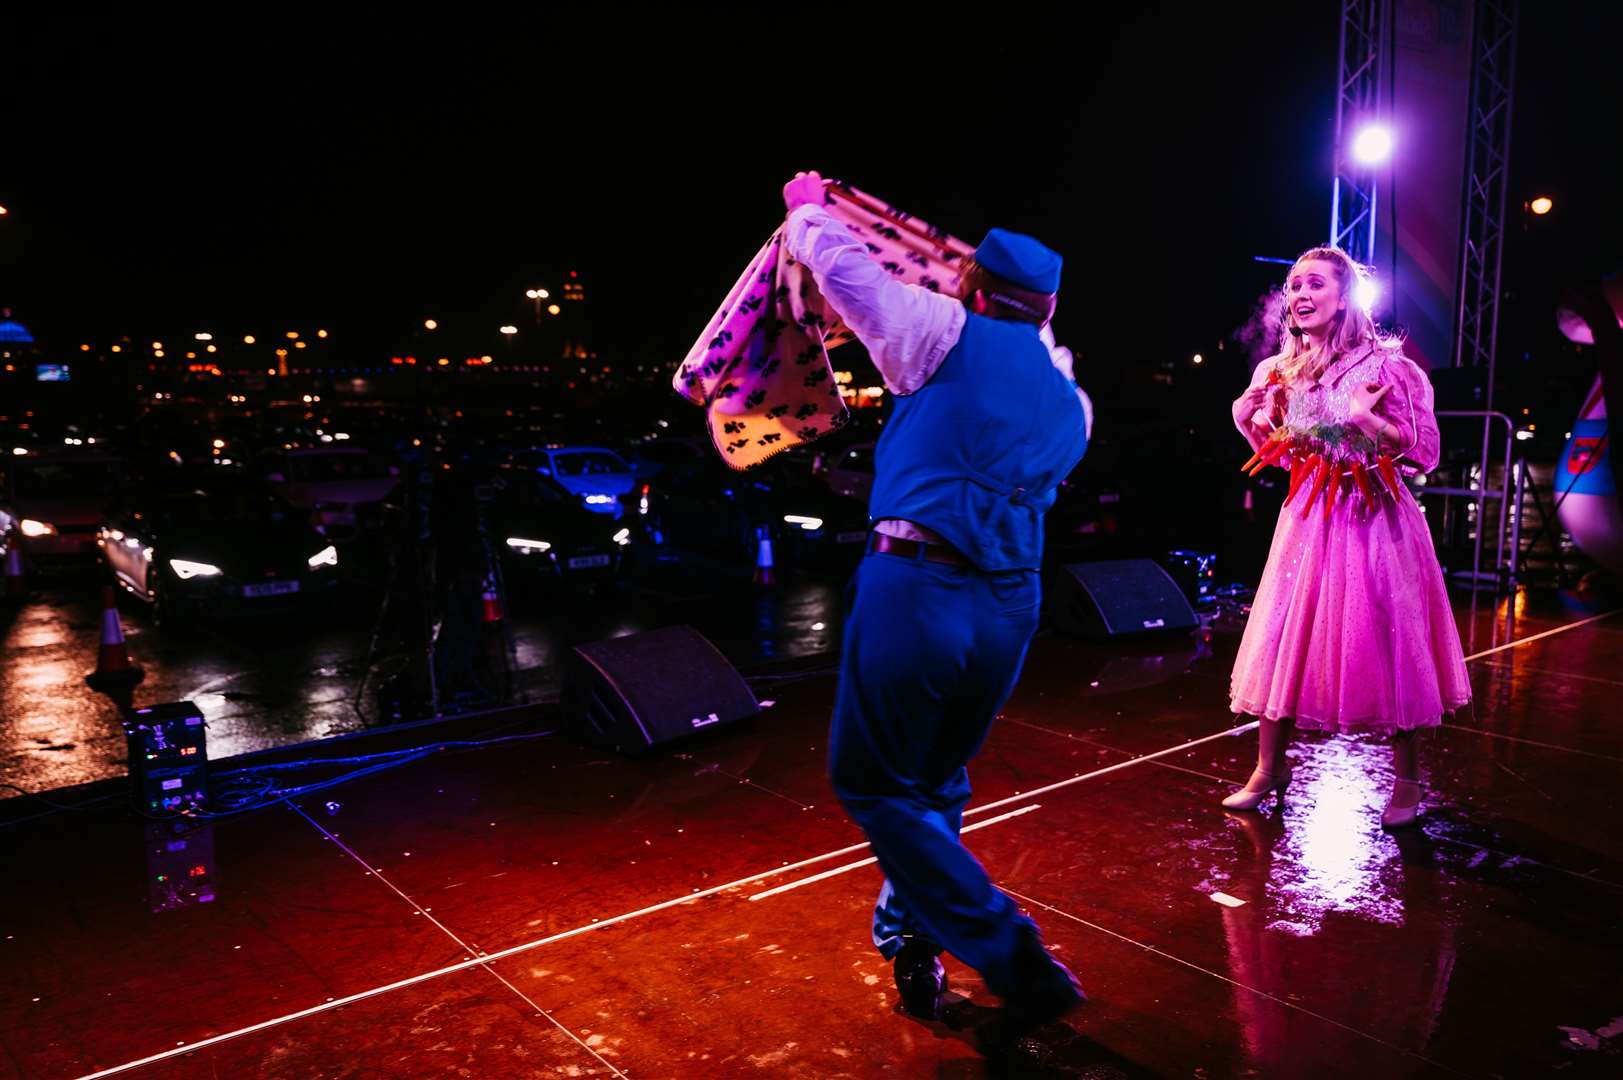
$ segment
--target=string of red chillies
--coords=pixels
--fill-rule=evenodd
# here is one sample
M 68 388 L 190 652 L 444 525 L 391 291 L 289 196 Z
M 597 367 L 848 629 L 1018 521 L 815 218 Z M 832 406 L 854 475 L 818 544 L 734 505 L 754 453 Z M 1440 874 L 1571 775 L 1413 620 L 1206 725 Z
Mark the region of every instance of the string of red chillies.
M 1377 511 L 1380 503 L 1371 476 L 1370 468 L 1361 462 L 1334 461 L 1310 451 L 1305 458 L 1290 457 L 1288 465 L 1285 460 L 1288 451 L 1298 448 L 1293 437 L 1277 433 L 1268 439 L 1241 467 L 1242 472 L 1254 477 L 1271 464 L 1287 468 L 1290 474 L 1289 490 L 1282 504 L 1288 506 L 1302 487 L 1313 481 L 1302 511 L 1303 520 L 1309 516 L 1321 493 L 1325 494 L 1325 513 L 1331 514 L 1344 478 L 1350 476 L 1370 512 Z M 1400 499 L 1403 486 L 1390 455 L 1383 453 L 1378 455 L 1373 467 L 1380 480 L 1380 486 L 1395 500 Z

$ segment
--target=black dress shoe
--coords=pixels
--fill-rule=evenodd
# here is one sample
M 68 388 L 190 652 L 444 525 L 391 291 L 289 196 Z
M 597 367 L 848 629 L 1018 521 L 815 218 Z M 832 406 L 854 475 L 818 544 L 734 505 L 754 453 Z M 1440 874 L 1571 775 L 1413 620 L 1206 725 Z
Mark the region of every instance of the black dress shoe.
M 913 939 L 906 943 L 894 958 L 894 975 L 904 1011 L 917 1018 L 929 1020 L 939 1019 L 939 999 L 946 986 L 946 972 L 939 958 L 939 948 L 930 942 Z
M 1016 959 L 1015 974 L 1018 991 L 1006 998 L 1003 1009 L 992 1019 L 976 1031 L 977 1046 L 987 1057 L 1000 1057 L 1014 1052 L 1022 1039 L 1044 1025 L 1059 1020 L 1087 1000 L 1073 973 L 1053 958 L 1034 938 Z

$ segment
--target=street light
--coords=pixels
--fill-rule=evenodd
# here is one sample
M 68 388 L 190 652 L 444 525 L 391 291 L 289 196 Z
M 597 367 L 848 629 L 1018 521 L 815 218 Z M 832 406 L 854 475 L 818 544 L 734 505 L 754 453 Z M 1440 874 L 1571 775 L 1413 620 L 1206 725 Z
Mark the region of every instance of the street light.
M 555 316 L 561 314 L 561 308 L 556 304 L 551 304 L 547 309 L 548 313 Z
M 424 328 L 431 331 L 438 329 L 438 324 L 435 319 L 429 318 L 424 321 Z
M 516 326 L 510 325 L 503 325 L 500 329 L 501 333 L 508 336 L 516 335 L 518 331 Z
M 1545 196 L 1541 196 L 1533 199 L 1529 204 L 1529 208 L 1533 214 L 1540 216 L 1548 214 L 1553 208 L 1553 200 Z
M 550 295 L 549 291 L 543 288 L 527 289 L 525 294 L 527 298 L 531 299 L 534 304 L 535 312 L 535 320 L 539 325 L 541 313 L 541 301 L 548 299 Z

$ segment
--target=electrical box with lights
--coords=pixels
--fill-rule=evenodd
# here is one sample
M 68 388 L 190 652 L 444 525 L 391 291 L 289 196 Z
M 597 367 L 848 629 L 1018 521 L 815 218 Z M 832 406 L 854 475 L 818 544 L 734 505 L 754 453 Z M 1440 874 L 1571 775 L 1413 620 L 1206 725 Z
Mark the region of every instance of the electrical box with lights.
M 179 813 L 202 808 L 207 798 L 207 759 L 205 723 L 202 713 L 191 701 L 149 706 L 127 714 L 125 724 L 128 746 L 129 770 L 138 807 L 146 813 Z
M 213 830 L 212 824 L 175 819 L 170 821 L 146 823 L 147 887 L 151 910 L 156 913 L 212 902 L 216 899 Z
M 1216 554 L 1175 549 L 1157 560 L 1177 584 L 1191 605 L 1198 609 L 1210 607 L 1216 602 L 1215 585 Z

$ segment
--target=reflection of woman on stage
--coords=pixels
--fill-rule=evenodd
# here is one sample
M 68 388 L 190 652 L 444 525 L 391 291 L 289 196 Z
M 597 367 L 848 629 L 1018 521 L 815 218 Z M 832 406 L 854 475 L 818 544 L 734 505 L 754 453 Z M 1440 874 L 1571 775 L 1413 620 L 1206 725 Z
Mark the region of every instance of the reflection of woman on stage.
M 1438 460 L 1439 442 L 1429 381 L 1394 341 L 1382 338 L 1354 296 L 1363 271 L 1337 248 L 1318 248 L 1299 256 L 1285 280 L 1285 329 L 1281 351 L 1258 366 L 1246 391 L 1234 404 L 1234 420 L 1262 463 L 1290 467 L 1291 483 L 1234 667 L 1230 692 L 1234 712 L 1259 718 L 1258 764 L 1246 786 L 1223 802 L 1228 809 L 1255 810 L 1273 792 L 1281 801 L 1292 777 L 1285 753 L 1292 725 L 1329 732 L 1373 732 L 1391 736 L 1395 782 L 1382 824 L 1393 828 L 1416 820 L 1422 795 L 1414 735 L 1470 701 L 1470 689 L 1452 611 L 1425 519 L 1399 475 L 1429 472 Z

